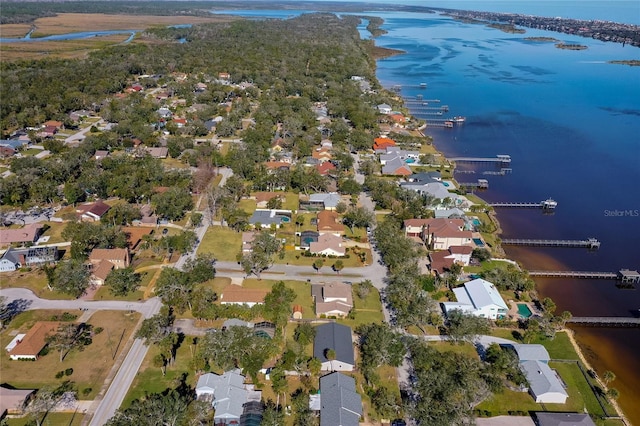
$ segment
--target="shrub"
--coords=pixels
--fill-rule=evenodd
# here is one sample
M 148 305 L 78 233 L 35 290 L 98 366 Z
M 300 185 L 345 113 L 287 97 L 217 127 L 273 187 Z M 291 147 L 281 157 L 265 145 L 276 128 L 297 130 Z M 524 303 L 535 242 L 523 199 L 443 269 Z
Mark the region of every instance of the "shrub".
M 56 373 L 55 378 L 58 379 L 62 378 L 64 376 L 65 372 L 66 371 L 60 371 Z
M 73 374 L 73 368 L 68 368 L 64 371 L 64 375 L 66 376 L 69 376 Z
M 85 396 L 89 395 L 92 391 L 92 388 L 88 387 L 89 388 L 85 388 L 82 390 L 82 394 Z
M 103 330 L 103 328 L 101 327 L 97 327 L 93 330 L 96 335 L 101 333 Z

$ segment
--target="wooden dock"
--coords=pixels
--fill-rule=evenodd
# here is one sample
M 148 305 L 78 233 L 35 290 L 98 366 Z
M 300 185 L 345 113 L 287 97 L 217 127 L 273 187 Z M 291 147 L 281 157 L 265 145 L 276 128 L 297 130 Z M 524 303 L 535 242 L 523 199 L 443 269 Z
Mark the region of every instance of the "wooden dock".
M 598 249 L 601 243 L 596 238 L 589 238 L 585 240 L 557 240 L 535 239 L 506 239 L 502 240 L 502 244 L 506 245 L 525 246 L 552 247 L 582 248 L 594 249 Z
M 630 327 L 640 327 L 640 318 L 630 317 L 573 317 L 567 321 L 567 323 L 583 325 L 600 326 L 607 326 Z
M 533 271 L 529 271 L 529 275 L 532 277 L 561 278 L 570 278 L 593 279 L 619 279 L 619 274 L 611 272 L 580 271 L 546 271 L 537 270 Z
M 487 189 L 489 188 L 489 184 L 488 180 L 484 179 L 478 179 L 477 182 L 458 183 L 459 187 L 475 188 L 482 189 Z
M 455 162 L 476 163 L 490 163 L 507 164 L 511 164 L 511 159 L 510 155 L 501 154 L 494 157 L 458 157 L 450 158 L 450 160 Z
M 557 206 L 557 202 L 550 198 L 539 202 L 535 202 L 531 203 L 527 202 L 510 202 L 494 203 L 490 203 L 489 206 L 496 208 L 541 208 L 549 210 L 555 209 Z

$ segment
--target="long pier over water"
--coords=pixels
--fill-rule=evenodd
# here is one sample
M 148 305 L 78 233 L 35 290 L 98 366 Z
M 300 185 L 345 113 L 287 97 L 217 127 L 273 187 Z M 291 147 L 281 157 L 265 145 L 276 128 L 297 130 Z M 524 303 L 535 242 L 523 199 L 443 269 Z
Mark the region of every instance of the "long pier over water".
M 567 247 L 584 248 L 595 249 L 599 248 L 601 243 L 596 238 L 590 238 L 585 240 L 558 240 L 536 239 L 506 239 L 502 240 L 502 244 L 506 245 L 527 246 L 552 247 Z
M 490 163 L 509 164 L 511 163 L 511 159 L 510 155 L 501 154 L 494 157 L 454 157 L 448 160 L 456 162 L 477 163 Z
M 533 277 L 561 278 L 572 278 L 595 279 L 618 279 L 619 277 L 618 273 L 608 272 L 582 271 L 529 271 L 529 275 Z
M 489 206 L 496 208 L 532 208 L 555 209 L 557 206 L 557 202 L 550 198 L 539 202 L 508 202 L 490 203 Z
M 630 317 L 573 317 L 566 322 L 569 323 L 582 325 L 601 326 L 609 326 L 632 327 L 640 327 L 640 318 Z

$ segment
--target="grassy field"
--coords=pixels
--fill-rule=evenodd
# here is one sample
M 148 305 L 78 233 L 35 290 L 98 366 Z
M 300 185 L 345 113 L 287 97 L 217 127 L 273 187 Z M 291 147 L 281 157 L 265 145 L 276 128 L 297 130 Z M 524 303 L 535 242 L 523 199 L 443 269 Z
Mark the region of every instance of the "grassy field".
M 198 249 L 198 253 L 211 253 L 217 259 L 224 261 L 235 261 L 238 253 L 240 252 L 242 243 L 242 234 L 226 227 L 216 226 L 210 226 L 207 230 Z
M 123 402 L 122 408 L 127 408 L 133 400 L 143 397 L 148 393 L 158 393 L 163 391 L 168 388 L 174 388 L 185 372 L 187 375 L 187 383 L 192 386 L 195 386 L 196 380 L 192 370 L 188 367 L 191 360 L 191 351 L 196 348 L 192 346 L 193 337 L 185 336 L 184 340 L 178 349 L 174 365 L 167 366 L 166 375 L 163 377 L 161 369 L 153 366 L 153 359 L 159 352 L 159 348 L 154 345 L 151 346 L 136 377 Z
M 73 296 L 56 291 L 52 291 L 47 288 L 47 279 L 45 273 L 39 269 L 35 269 L 27 272 L 19 271 L 3 273 L 0 282 L 0 288 L 26 288 L 32 291 L 36 295 L 41 298 L 48 299 L 56 299 L 71 300 L 75 299 Z
M 81 399 L 93 399 L 100 389 L 117 356 L 122 350 L 138 320 L 140 314 L 110 311 L 98 311 L 87 322 L 95 327 L 103 327 L 103 332 L 94 335 L 92 344 L 85 347 L 83 351 L 72 350 L 61 363 L 58 351 L 54 350 L 34 361 L 11 361 L 4 350 L 0 356 L 0 365 L 2 365 L 2 382 L 9 384 L 18 388 L 36 388 L 59 385 L 62 380 L 71 380 L 75 383 Z M 26 333 L 37 320 L 50 320 L 53 314 L 61 314 L 62 311 L 37 310 L 25 312 L 16 317 L 0 335 L 0 343 L 2 347 L 6 346 L 17 332 Z M 60 379 L 55 378 L 56 373 L 69 368 L 73 369 L 73 375 Z M 33 375 L 35 368 L 39 372 Z
M 211 17 L 175 16 L 131 15 L 75 13 L 59 13 L 54 16 L 36 19 L 33 23 L 37 28 L 32 36 L 37 37 L 74 32 L 116 30 L 141 30 L 155 26 L 162 26 L 232 21 L 234 18 L 227 16 L 212 15 Z M 1 37 L 24 37 L 30 29 L 31 24 L 5 24 L 0 26 Z
M 98 36 L 87 39 L 68 40 L 60 41 L 41 41 L 4 43 L 0 48 L 0 53 L 3 59 L 7 61 L 22 59 L 42 59 L 51 57 L 69 59 L 85 57 L 90 51 L 104 48 L 121 43 L 129 38 L 129 34 L 112 34 L 110 35 Z
M 84 414 L 80 413 L 48 413 L 42 424 L 49 425 L 80 426 L 84 419 Z M 22 418 L 6 418 L 7 426 L 25 426 L 35 424 L 30 422 L 31 418 L 26 416 Z M 41 422 L 44 418 L 40 418 Z
M 311 319 L 315 317 L 315 312 L 311 295 L 311 285 L 304 281 L 283 280 L 287 288 L 293 289 L 296 293 L 296 297 L 291 305 L 300 305 L 303 310 L 303 318 Z M 280 280 L 268 280 L 264 279 L 260 280 L 254 278 L 244 279 L 243 287 L 250 288 L 256 288 L 270 290 L 275 283 Z
M 353 319 L 346 318 L 337 320 L 339 322 L 354 328 L 362 324 L 375 323 L 382 323 L 384 319 L 380 297 L 377 289 L 373 288 L 364 300 L 360 299 L 357 295 L 353 294 L 354 306 L 352 311 L 356 317 Z

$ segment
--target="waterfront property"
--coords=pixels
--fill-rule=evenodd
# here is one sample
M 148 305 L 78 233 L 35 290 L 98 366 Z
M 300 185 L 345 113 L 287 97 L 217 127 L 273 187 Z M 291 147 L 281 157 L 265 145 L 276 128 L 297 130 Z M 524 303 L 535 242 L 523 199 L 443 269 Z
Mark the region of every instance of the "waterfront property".
M 518 303 L 517 306 L 517 311 L 519 316 L 524 319 L 527 319 L 533 315 L 533 314 L 529 307 L 526 303 Z
M 539 426 L 595 426 L 595 424 L 589 415 L 584 413 L 564 413 L 542 412 L 536 412 L 534 415 L 536 419 L 536 424 Z
M 465 224 L 463 219 L 447 219 L 441 218 L 435 219 L 431 218 L 429 219 L 409 219 L 404 221 L 405 236 L 409 237 L 418 238 L 429 248 L 435 250 L 447 250 L 452 246 L 473 246 L 472 233 L 471 231 L 464 230 Z
M 548 364 L 550 358 L 549 354 L 544 346 L 537 344 L 513 344 L 509 346 L 516 352 L 520 364 L 520 368 L 524 374 L 528 382 L 529 386 L 528 391 L 534 399 L 536 403 L 555 403 L 564 404 L 568 398 L 568 394 L 561 380 L 555 371 L 550 368 Z
M 479 278 L 463 284 L 463 286 L 453 289 L 457 302 L 443 302 L 441 305 L 447 315 L 454 310 L 459 310 L 476 316 L 494 320 L 505 317 L 508 311 L 508 307 L 500 295 L 495 285 L 485 280 Z

